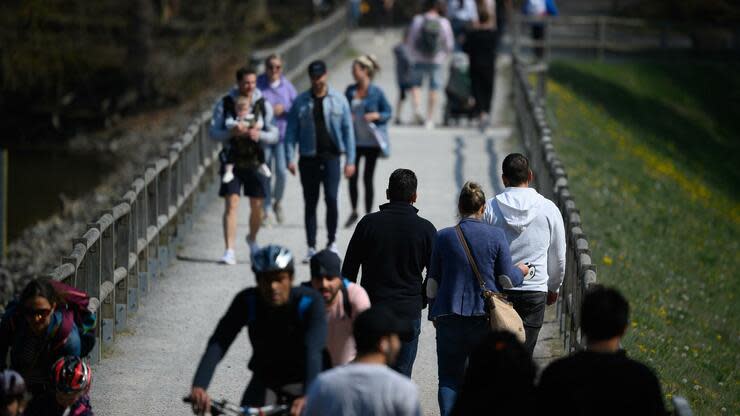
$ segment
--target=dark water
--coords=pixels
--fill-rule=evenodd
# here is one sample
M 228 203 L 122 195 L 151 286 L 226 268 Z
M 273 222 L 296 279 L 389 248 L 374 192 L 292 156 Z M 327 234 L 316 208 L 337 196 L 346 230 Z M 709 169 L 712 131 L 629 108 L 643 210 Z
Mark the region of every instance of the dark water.
M 8 156 L 8 240 L 12 241 L 19 236 L 24 229 L 62 210 L 61 193 L 67 198 L 73 199 L 93 190 L 114 167 L 109 156 L 92 153 L 84 154 L 72 154 L 66 151 L 28 150 L 11 150 Z

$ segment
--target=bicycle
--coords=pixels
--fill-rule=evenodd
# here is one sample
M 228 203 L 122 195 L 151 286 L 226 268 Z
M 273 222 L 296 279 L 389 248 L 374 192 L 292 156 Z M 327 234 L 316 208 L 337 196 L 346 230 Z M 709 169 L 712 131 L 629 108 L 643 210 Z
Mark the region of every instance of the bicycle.
M 259 407 L 252 407 L 244 406 L 244 407 L 231 403 L 224 399 L 220 400 L 211 400 L 211 416 L 217 416 L 221 415 L 230 416 L 286 416 L 290 414 L 290 406 L 286 404 L 270 405 Z M 183 398 L 184 403 L 192 404 L 192 400 L 190 396 L 187 396 Z

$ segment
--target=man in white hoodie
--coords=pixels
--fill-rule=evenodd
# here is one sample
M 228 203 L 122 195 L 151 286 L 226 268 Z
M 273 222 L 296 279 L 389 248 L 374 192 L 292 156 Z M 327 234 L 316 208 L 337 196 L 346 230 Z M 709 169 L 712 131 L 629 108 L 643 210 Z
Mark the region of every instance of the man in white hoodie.
M 523 320 L 526 338 L 525 346 L 532 355 L 544 318 L 545 306 L 555 303 L 565 273 L 566 241 L 563 218 L 556 205 L 529 186 L 533 178 L 528 159 L 523 154 L 513 153 L 505 158 L 502 165 L 502 180 L 507 189 L 488 201 L 483 220 L 502 229 L 509 243 L 513 263 L 528 262 L 533 273 L 526 277 L 523 286 L 507 290 L 507 296 Z

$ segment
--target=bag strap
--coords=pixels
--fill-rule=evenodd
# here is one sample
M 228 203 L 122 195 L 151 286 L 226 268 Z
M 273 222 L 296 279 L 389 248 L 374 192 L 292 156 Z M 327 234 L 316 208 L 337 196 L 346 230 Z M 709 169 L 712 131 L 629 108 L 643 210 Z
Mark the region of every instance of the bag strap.
M 475 261 L 465 238 L 462 229 L 459 223 L 455 228 L 459 239 L 465 252 L 474 274 L 477 279 L 482 291 L 482 294 L 487 290 L 484 281 L 482 277 Z

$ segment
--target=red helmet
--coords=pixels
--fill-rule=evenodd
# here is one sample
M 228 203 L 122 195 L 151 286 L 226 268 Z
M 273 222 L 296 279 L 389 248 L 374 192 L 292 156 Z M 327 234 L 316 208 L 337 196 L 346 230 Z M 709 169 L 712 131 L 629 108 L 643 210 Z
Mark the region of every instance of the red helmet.
M 51 381 L 57 391 L 64 393 L 75 393 L 84 391 L 88 389 L 91 383 L 92 377 L 92 372 L 89 366 L 80 357 L 72 356 L 68 356 L 59 359 L 53 364 L 52 368 Z

